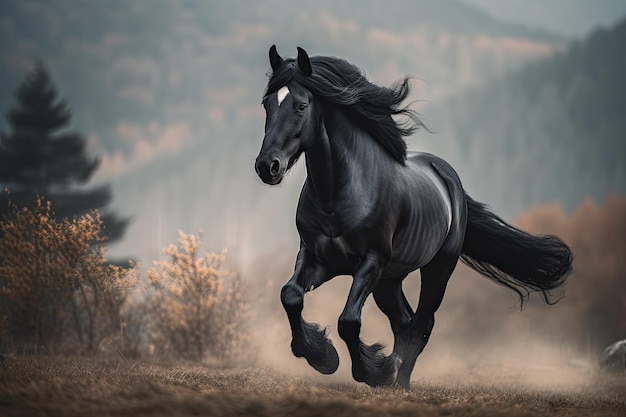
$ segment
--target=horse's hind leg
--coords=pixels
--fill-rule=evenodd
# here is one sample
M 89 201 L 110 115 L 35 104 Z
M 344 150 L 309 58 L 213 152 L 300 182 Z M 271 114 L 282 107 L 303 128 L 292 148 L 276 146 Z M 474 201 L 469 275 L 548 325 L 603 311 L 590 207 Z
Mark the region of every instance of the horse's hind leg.
M 305 293 L 319 286 L 331 278 L 320 265 L 313 261 L 305 248 L 301 248 L 297 258 L 294 274 L 281 290 L 281 301 L 288 317 L 292 333 L 292 341 L 291 345 L 292 351 L 296 357 L 304 357 L 313 368 L 324 374 L 331 374 L 337 370 L 339 363 L 339 357 L 331 341 L 327 338 L 325 329 L 321 329 L 317 324 L 305 322 L 302 317 L 303 302 Z
M 402 285 L 403 276 L 401 279 L 381 279 L 373 293 L 374 300 L 382 312 L 388 317 L 394 336 L 394 345 L 393 352 L 399 356 L 403 361 L 409 341 L 409 327 L 414 313 L 403 292 Z
M 456 265 L 458 254 L 442 253 L 440 252 L 430 263 L 421 268 L 421 278 L 422 282 L 418 306 L 410 324 L 408 346 L 397 376 L 396 385 L 408 389 L 410 385 L 410 377 L 417 358 L 427 344 L 435 322 L 434 314 L 441 304 L 448 281 Z
M 394 384 L 399 363 L 398 355 L 393 354 L 386 357 L 382 352 L 383 346 L 379 344 L 367 345 L 362 342 L 359 337 L 361 325 L 361 313 L 364 302 L 378 284 L 382 268 L 382 260 L 374 254 L 369 254 L 362 261 L 353 276 L 353 281 L 344 310 L 340 316 L 338 326 L 338 332 L 341 338 L 345 341 L 351 356 L 353 376 L 355 380 L 366 383 L 371 386 L 382 386 Z

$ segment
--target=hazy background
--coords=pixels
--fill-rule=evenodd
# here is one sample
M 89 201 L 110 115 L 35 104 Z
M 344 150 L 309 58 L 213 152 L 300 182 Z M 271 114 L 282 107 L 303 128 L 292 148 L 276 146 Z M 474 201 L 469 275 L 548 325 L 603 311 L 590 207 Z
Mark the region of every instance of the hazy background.
M 281 187 L 262 186 L 252 166 L 262 140 L 264 115 L 260 103 L 269 70 L 267 50 L 274 43 L 282 55 L 293 56 L 300 45 L 312 55 L 336 55 L 360 66 L 375 83 L 388 84 L 405 75 L 416 76 L 412 97 L 434 135 L 422 131 L 408 140 L 411 148 L 436 153 L 455 165 L 467 191 L 512 222 L 535 208 L 535 217 L 525 223 L 539 233 L 567 233 L 592 247 L 604 236 L 575 232 L 589 217 L 574 217 L 578 211 L 590 206 L 607 231 L 615 231 L 615 244 L 598 253 L 613 260 L 607 293 L 626 298 L 621 257 L 624 222 L 617 226 L 611 221 L 624 213 L 622 195 L 626 194 L 626 110 L 624 77 L 626 1 L 538 0 L 391 1 L 323 0 L 315 2 L 119 1 L 96 2 L 3 0 L 0 6 L 0 111 L 5 112 L 12 103 L 12 92 L 38 59 L 44 61 L 74 113 L 73 128 L 88 136 L 90 151 L 103 159 L 93 184 L 112 183 L 114 211 L 133 218 L 124 238 L 110 248 L 112 258 L 134 257 L 147 265 L 159 257 L 162 248 L 176 240 L 178 228 L 192 234 L 203 228 L 208 250 L 217 251 L 226 246 L 245 278 L 267 288 L 269 305 L 276 305 L 279 287 L 289 276 L 298 242 L 293 216 L 304 176 L 302 161 Z M 533 328 L 532 313 L 523 317 L 515 312 L 515 299 L 494 285 L 461 270 L 454 279 L 436 330 L 440 334 L 462 336 L 459 323 L 471 316 L 471 308 L 493 306 L 480 314 L 489 317 L 511 316 Z M 310 301 L 336 306 L 337 312 L 324 317 L 325 324 L 334 324 L 345 298 L 345 279 L 335 287 L 336 302 L 330 289 Z M 616 313 L 606 313 L 615 324 L 601 342 L 615 338 L 626 308 L 620 298 L 614 302 Z M 505 341 L 507 324 L 483 325 L 475 320 L 467 332 L 500 333 Z M 590 325 L 572 330 L 580 344 L 593 337 Z M 459 303 L 470 293 L 480 295 L 472 303 Z M 599 273 L 591 267 L 588 279 L 594 281 Z M 614 206 L 607 207 L 606 198 L 613 192 Z M 276 342 L 288 353 L 288 340 Z M 0 117 L 0 130 L 7 130 L 6 120 Z M 565 321 L 577 317 L 559 311 Z M 594 302 L 602 305 L 602 294 Z

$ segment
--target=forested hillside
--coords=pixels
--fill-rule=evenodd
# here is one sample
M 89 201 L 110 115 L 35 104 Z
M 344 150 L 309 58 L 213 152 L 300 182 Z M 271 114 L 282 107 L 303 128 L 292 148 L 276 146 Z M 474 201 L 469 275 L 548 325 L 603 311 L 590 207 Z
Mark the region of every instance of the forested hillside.
M 510 215 L 520 214 L 519 208 L 560 200 L 569 211 L 588 195 L 602 202 L 610 191 L 626 193 L 626 42 L 626 19 L 619 24 L 610 30 L 597 30 L 586 40 L 574 43 L 563 52 L 534 63 L 523 69 L 479 87 L 471 88 L 464 93 L 443 103 L 441 136 L 456 143 L 458 149 L 454 162 L 469 191 L 478 196 L 488 196 L 490 204 Z
M 114 199 L 111 209 L 133 218 L 124 240 L 111 250 L 113 256 L 130 254 L 145 261 L 159 256 L 161 247 L 176 237 L 177 230 L 208 230 L 206 243 L 217 252 L 223 245 L 255 253 L 268 234 L 273 235 L 272 246 L 296 241 L 292 218 L 303 176 L 302 162 L 283 190 L 267 190 L 261 187 L 252 167 L 263 135 L 263 113 L 260 101 L 267 79 L 267 48 L 276 43 L 281 54 L 293 57 L 299 44 L 313 55 L 337 55 L 361 67 L 374 82 L 386 85 L 410 73 L 418 77 L 412 98 L 436 102 L 465 88 L 551 54 L 565 46 L 565 38 L 500 22 L 481 10 L 456 1 L 396 0 L 381 4 L 373 1 L 261 2 L 243 6 L 226 2 L 182 2 L 153 1 L 90 3 L 57 0 L 45 2 L 0 2 L 0 38 L 7 48 L 0 48 L 0 112 L 6 112 L 12 104 L 12 92 L 38 59 L 44 60 L 73 111 L 73 127 L 88 138 L 88 151 L 102 160 L 94 181 L 111 182 Z M 429 136 L 419 134 L 415 148 L 421 149 Z M 0 116 L 0 131 L 8 132 L 11 126 Z M 281 216 L 267 215 L 283 209 Z
M 263 136 L 263 110 L 259 103 L 267 80 L 269 46 L 276 43 L 281 54 L 293 57 L 299 44 L 313 55 L 337 55 L 359 66 L 373 82 L 385 85 L 408 74 L 416 76 L 411 99 L 422 100 L 414 105 L 437 135 L 421 132 L 409 139 L 411 149 L 435 152 L 455 165 L 468 191 L 510 220 L 535 204 L 564 201 L 569 209 L 590 194 L 602 201 L 608 190 L 625 191 L 619 142 L 625 127 L 615 127 L 616 116 L 605 121 L 591 118 L 608 116 L 607 108 L 619 113 L 622 104 L 611 105 L 597 83 L 605 82 L 611 95 L 624 93 L 609 77 L 588 71 L 611 68 L 625 73 L 621 55 L 605 47 L 603 37 L 624 38 L 615 29 L 569 47 L 567 39 L 548 33 L 549 27 L 539 31 L 505 23 L 476 8 L 456 1 L 388 1 L 384 5 L 371 1 L 289 3 L 270 1 L 242 7 L 226 2 L 171 3 L 166 1 L 87 3 L 56 0 L 47 2 L 5 1 L 0 4 L 0 55 L 0 111 L 4 115 L 13 104 L 13 91 L 39 58 L 46 64 L 73 112 L 73 125 L 67 128 L 84 133 L 89 154 L 102 159 L 93 184 L 110 183 L 114 197 L 110 209 L 133 219 L 124 237 L 110 253 L 148 260 L 158 257 L 162 246 L 176 238 L 177 230 L 208 230 L 206 242 L 214 252 L 225 246 L 255 255 L 272 235 L 271 245 L 298 244 L 292 217 L 304 174 L 302 161 L 281 188 L 269 190 L 260 185 L 252 167 Z M 0 117 L 0 130 L 7 135 L 11 130 L 6 117 Z M 530 69 L 518 69 L 536 61 Z M 611 132 L 622 131 L 618 140 Z

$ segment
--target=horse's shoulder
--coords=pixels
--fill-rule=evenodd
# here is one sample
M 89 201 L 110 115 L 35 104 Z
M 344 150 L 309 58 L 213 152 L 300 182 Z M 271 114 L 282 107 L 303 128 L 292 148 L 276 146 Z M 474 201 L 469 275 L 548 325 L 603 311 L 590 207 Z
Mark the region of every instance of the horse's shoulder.
M 442 177 L 454 178 L 458 180 L 458 175 L 454 169 L 447 161 L 440 157 L 430 153 L 424 152 L 411 151 L 407 155 L 407 165 L 422 169 L 426 169 L 430 171 L 433 171 L 438 175 Z
M 430 165 L 433 163 L 442 163 L 440 162 L 447 163 L 443 159 L 433 154 L 427 152 L 411 151 L 407 151 L 407 162 L 410 163 L 420 165 Z
M 405 165 L 408 169 L 409 176 L 417 175 L 419 176 L 424 175 L 428 175 L 428 173 L 435 173 L 434 165 L 440 161 L 444 161 L 442 159 L 432 154 L 424 152 L 409 152 L 407 156 L 406 164 Z

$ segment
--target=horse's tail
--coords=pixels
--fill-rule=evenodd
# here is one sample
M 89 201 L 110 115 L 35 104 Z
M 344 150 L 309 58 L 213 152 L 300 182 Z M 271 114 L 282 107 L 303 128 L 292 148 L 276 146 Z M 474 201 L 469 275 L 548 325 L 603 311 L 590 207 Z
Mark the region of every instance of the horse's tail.
M 531 291 L 541 291 L 546 303 L 551 304 L 549 291 L 563 284 L 572 269 L 572 253 L 566 244 L 555 235 L 533 236 L 508 224 L 493 213 L 483 204 L 475 201 L 466 194 L 468 214 L 466 233 L 461 256 L 462 261 L 483 275 L 513 290 L 520 296 L 522 309 Z

